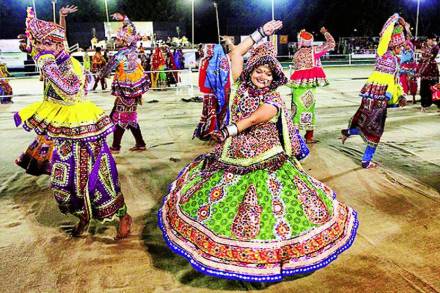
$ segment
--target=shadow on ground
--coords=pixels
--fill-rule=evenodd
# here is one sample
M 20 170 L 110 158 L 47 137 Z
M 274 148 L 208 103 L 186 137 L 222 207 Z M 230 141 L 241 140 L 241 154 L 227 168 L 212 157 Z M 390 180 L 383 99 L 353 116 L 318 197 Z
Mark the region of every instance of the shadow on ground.
M 165 243 L 162 237 L 162 233 L 158 226 L 157 212 L 160 206 L 156 205 L 146 217 L 146 223 L 141 236 L 145 246 L 152 259 L 154 267 L 172 273 L 182 284 L 194 287 L 215 290 L 234 290 L 238 291 L 257 290 L 261 290 L 266 289 L 277 283 L 250 282 L 222 279 L 205 275 L 197 271 L 190 265 L 186 259 L 172 252 Z M 283 282 L 296 280 L 311 275 L 299 275 L 285 278 Z

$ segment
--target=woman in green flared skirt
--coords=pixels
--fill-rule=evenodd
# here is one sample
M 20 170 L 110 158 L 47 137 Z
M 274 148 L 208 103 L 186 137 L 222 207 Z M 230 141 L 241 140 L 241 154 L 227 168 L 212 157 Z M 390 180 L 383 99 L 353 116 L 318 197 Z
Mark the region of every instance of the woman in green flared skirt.
M 229 105 L 231 124 L 212 134 L 213 139 L 219 142 L 213 152 L 200 156 L 186 166 L 171 185 L 158 214 L 159 224 L 166 242 L 173 251 L 187 259 L 194 268 L 205 274 L 228 279 L 269 282 L 280 281 L 286 276 L 310 272 L 326 266 L 353 243 L 358 225 L 356 211 L 336 200 L 333 190 L 304 172 L 298 160 L 303 159 L 308 153 L 308 149 L 276 89 L 287 82 L 280 63 L 276 60 L 276 53 L 271 43 L 264 43 L 254 49 L 244 69 L 242 56 L 264 36 L 270 35 L 283 24 L 278 21 L 271 21 L 253 33 L 230 53 L 230 73 L 234 80 L 238 80 L 233 88 Z

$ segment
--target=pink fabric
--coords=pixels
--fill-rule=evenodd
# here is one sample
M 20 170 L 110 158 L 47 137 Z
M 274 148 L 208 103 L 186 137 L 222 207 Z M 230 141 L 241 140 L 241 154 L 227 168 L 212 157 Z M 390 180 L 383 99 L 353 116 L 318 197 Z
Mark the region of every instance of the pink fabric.
M 112 119 L 115 124 L 126 125 L 133 124 L 137 124 L 137 113 L 135 112 L 114 112 L 112 115 Z
M 328 50 L 322 50 L 324 51 L 315 52 L 314 57 L 316 58 L 314 59 L 318 59 L 323 56 L 329 52 Z
M 306 80 L 321 79 L 325 79 L 326 77 L 325 73 L 321 67 L 314 67 L 314 68 L 303 70 L 297 70 L 291 75 L 290 80 L 297 81 Z
M 416 95 L 417 89 L 417 81 L 414 79 L 408 78 L 410 77 L 406 74 L 402 74 L 400 77 L 400 81 L 404 92 L 405 94 Z

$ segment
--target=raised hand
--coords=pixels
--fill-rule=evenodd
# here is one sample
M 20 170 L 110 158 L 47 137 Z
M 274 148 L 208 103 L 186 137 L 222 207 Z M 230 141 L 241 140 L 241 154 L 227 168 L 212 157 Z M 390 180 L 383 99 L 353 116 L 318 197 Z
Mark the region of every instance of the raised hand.
M 283 25 L 282 22 L 283 21 L 276 20 L 272 20 L 263 25 L 263 31 L 266 36 L 270 36 L 274 34 L 277 30 L 281 29 Z
M 111 15 L 111 16 L 114 20 L 123 21 L 124 19 L 124 15 L 120 14 L 122 13 L 117 12 Z
M 321 33 L 324 34 L 329 31 L 324 27 L 323 26 L 320 30 Z
M 78 11 L 78 7 L 74 5 L 68 5 L 66 6 L 61 8 L 59 12 L 61 16 L 67 16 L 69 14 L 74 13 Z

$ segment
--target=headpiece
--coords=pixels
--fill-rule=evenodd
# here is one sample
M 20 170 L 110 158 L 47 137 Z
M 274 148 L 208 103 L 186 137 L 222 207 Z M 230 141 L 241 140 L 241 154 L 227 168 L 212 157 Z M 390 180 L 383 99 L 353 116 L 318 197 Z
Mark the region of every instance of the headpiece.
M 65 31 L 63 27 L 59 25 L 52 22 L 45 21 L 37 19 L 34 12 L 32 7 L 27 7 L 26 30 L 26 34 L 29 40 L 38 41 L 42 42 L 43 41 L 47 41 L 55 43 L 63 43 L 65 39 Z
M 241 80 L 245 82 L 251 82 L 251 74 L 253 70 L 259 66 L 264 65 L 268 65 L 272 72 L 273 80 L 269 87 L 269 88 L 273 90 L 282 85 L 287 84 L 288 80 L 283 71 L 282 67 L 280 63 L 276 58 L 277 54 L 275 48 L 271 42 L 264 42 L 253 50 L 250 57 L 247 62 L 245 67 L 241 74 Z
M 298 34 L 297 39 L 298 37 L 298 47 L 308 47 L 312 46 L 314 39 L 313 35 L 305 30 L 301 30 Z
M 382 29 L 380 35 L 380 39 L 377 52 L 378 55 L 381 56 L 390 48 L 394 48 L 394 47 L 403 45 L 405 42 L 405 28 L 400 24 L 398 22 L 400 18 L 399 14 L 395 13 L 387 20 Z
M 398 24 L 399 25 L 395 25 L 391 38 L 389 45 L 390 49 L 391 48 L 402 45 L 404 44 L 406 40 L 403 26 Z

